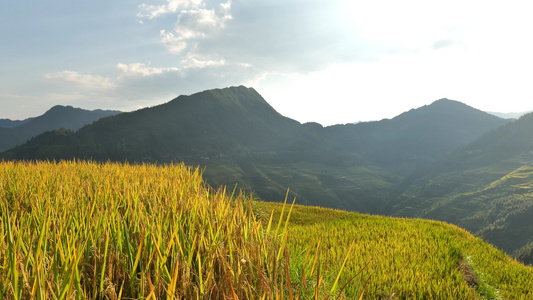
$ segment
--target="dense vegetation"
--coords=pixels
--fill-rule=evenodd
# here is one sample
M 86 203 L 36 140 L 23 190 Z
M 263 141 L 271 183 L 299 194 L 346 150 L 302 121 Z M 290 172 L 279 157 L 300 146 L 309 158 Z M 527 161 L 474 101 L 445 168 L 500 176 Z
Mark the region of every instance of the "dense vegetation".
M 79 162 L 43 163 L 5 162 L 0 164 L 0 193 L 2 221 L 0 227 L 0 292 L 2 298 L 142 298 L 261 299 L 360 298 L 434 298 L 473 299 L 481 296 L 531 300 L 533 296 L 533 269 L 517 262 L 463 230 L 440 222 L 379 217 L 313 207 L 295 206 L 290 210 L 280 204 L 256 202 L 244 196 L 227 193 L 224 189 L 212 190 L 201 180 L 201 171 L 180 165 L 135 165 L 111 163 Z

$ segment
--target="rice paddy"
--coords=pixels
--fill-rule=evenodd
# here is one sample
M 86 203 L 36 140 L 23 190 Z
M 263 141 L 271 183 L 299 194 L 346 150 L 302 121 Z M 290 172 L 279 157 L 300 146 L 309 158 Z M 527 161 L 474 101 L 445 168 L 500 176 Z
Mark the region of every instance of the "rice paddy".
M 336 210 L 258 202 L 239 192 L 223 189 L 213 190 L 202 180 L 202 171 L 179 164 L 159 165 L 64 161 L 60 162 L 0 162 L 0 298 L 7 299 L 341 299 L 474 299 L 478 298 L 533 299 L 533 269 L 516 262 L 498 250 L 460 228 L 435 221 L 400 219 L 363 215 Z

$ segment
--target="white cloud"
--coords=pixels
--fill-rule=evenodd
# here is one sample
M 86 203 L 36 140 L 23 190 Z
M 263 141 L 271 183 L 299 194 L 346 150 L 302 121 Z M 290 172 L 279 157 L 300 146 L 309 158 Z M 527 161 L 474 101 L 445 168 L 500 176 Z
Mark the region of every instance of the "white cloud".
M 180 54 L 185 48 L 186 50 L 187 44 L 186 39 L 185 39 L 181 36 L 175 36 L 174 33 L 165 31 L 166 30 L 162 30 L 160 31 L 161 39 L 161 43 L 166 46 L 169 51 L 174 54 Z
M 225 27 L 226 23 L 233 18 L 230 13 L 231 2 L 225 2 L 214 8 L 209 9 L 196 7 L 192 9 L 179 11 L 173 30 L 169 31 L 164 29 L 160 30 L 161 41 L 168 49 L 172 53 L 179 54 L 187 50 L 187 53 L 192 53 L 200 40 L 207 38 L 216 34 Z
M 167 4 L 159 5 L 148 5 L 144 3 L 139 6 L 139 7 L 142 12 L 139 12 L 137 16 L 140 18 L 154 19 L 166 14 L 178 12 L 180 10 L 190 8 L 196 8 L 202 6 L 202 0 L 167 0 Z
M 167 3 L 162 5 L 148 5 L 144 3 L 139 6 L 140 11 L 137 16 L 142 20 L 138 22 L 143 23 L 143 19 L 156 19 L 163 15 L 170 14 L 175 14 L 176 20 L 172 28 L 165 26 L 159 30 L 160 40 L 163 45 L 168 49 L 170 53 L 178 55 L 184 54 L 189 56 L 193 54 L 198 45 L 201 40 L 214 36 L 218 33 L 225 27 L 227 22 L 233 18 L 231 14 L 231 0 L 226 2 L 210 4 L 203 0 L 167 0 Z
M 179 68 L 173 67 L 161 68 L 149 67 L 142 63 L 123 64 L 121 63 L 117 65 L 117 80 L 123 80 L 128 78 L 137 77 L 148 77 L 152 76 L 170 72 L 180 72 Z
M 201 9 L 182 11 L 178 17 L 175 30 L 186 38 L 204 37 L 210 33 L 213 30 L 217 28 L 224 28 L 225 22 L 232 19 L 231 15 L 229 13 L 229 7 L 223 10 L 207 9 Z
M 200 60 L 194 57 L 190 56 L 186 59 L 182 60 L 182 62 L 181 62 L 184 67 L 184 69 L 196 68 L 217 67 L 226 65 L 226 64 L 225 60 Z
M 45 80 L 61 86 L 89 89 L 107 90 L 115 88 L 116 86 L 110 78 L 104 77 L 97 75 L 85 75 L 72 71 L 60 71 L 62 72 L 48 73 L 44 75 Z

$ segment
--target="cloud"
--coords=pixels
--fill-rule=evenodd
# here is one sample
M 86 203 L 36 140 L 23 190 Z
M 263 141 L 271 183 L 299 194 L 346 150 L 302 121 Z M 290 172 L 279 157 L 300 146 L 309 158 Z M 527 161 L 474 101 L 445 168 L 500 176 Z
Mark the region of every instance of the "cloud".
M 198 68 L 200 69 L 208 67 L 217 67 L 226 65 L 226 61 L 222 59 L 223 60 L 200 60 L 194 57 L 191 56 L 186 59 L 182 60 L 181 62 L 184 68 L 185 69 Z M 247 67 L 246 65 L 242 65 L 242 66 Z
M 317 70 L 332 63 L 347 61 L 372 60 L 384 52 L 370 43 L 364 46 L 350 30 L 351 23 L 341 14 L 343 6 L 340 2 L 292 0 L 253 1 L 237 0 L 225 1 L 206 0 L 202 1 L 180 1 L 157 6 L 144 4 L 140 9 L 139 17 L 146 19 L 153 19 L 155 26 L 159 25 L 160 42 L 173 54 L 179 57 L 177 61 L 224 61 L 226 65 L 240 66 L 249 65 L 259 72 L 258 77 L 270 72 L 301 73 Z M 167 22 L 173 16 L 175 21 L 170 27 Z M 158 21 L 164 13 L 168 16 Z
M 158 68 L 152 67 L 148 67 L 143 63 L 139 63 L 125 64 L 119 63 L 117 66 L 117 80 L 123 80 L 134 77 L 148 77 L 165 73 L 172 72 L 179 72 L 180 70 L 179 68 L 175 67 Z
M 202 6 L 202 0 L 167 0 L 167 4 L 161 5 L 148 5 L 144 3 L 139 6 L 141 11 L 136 15 L 140 18 L 154 19 L 166 14 L 175 13 L 180 10 L 193 7 L 194 8 Z
M 161 39 L 161 43 L 166 46 L 168 50 L 172 53 L 176 54 L 180 54 L 181 52 L 187 48 L 187 42 L 185 38 L 181 36 L 177 36 L 173 33 L 172 32 L 168 32 L 164 29 L 160 31 Z
M 116 87 L 115 83 L 110 78 L 104 77 L 97 75 L 85 75 L 72 71 L 60 71 L 62 72 L 48 73 L 44 75 L 44 79 L 49 82 L 62 86 L 76 88 L 91 89 L 104 90 L 108 90 L 112 89 Z
M 230 12 L 231 6 L 231 2 L 225 2 L 215 6 L 214 8 L 206 9 L 193 4 L 190 10 L 182 10 L 178 12 L 177 19 L 173 29 L 172 30 L 164 29 L 160 29 L 161 43 L 166 46 L 171 53 L 179 54 L 186 50 L 190 53 L 197 47 L 199 41 L 210 37 L 216 34 L 225 27 L 227 22 L 232 19 Z
M 450 40 L 444 39 L 446 40 L 440 40 L 433 43 L 432 49 L 436 50 L 445 48 L 450 47 L 456 44 L 456 41 Z

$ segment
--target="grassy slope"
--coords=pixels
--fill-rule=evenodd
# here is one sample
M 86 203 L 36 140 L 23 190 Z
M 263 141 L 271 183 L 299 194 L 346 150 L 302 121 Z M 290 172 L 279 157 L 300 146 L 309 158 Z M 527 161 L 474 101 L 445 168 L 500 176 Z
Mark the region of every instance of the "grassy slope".
M 529 221 L 530 217 L 533 212 L 533 166 L 522 161 L 515 160 L 489 166 L 472 169 L 464 173 L 453 172 L 440 174 L 424 184 L 406 192 L 402 203 L 396 206 L 404 206 L 395 214 L 407 216 L 412 215 L 411 211 L 417 212 L 420 217 L 447 221 L 465 228 L 502 249 L 510 253 L 525 246 L 533 240 L 533 226 Z
M 429 217 L 438 217 L 441 211 L 450 211 L 450 207 L 454 207 L 456 223 L 464 227 L 469 228 L 478 235 L 490 241 L 506 251 L 512 251 L 520 248 L 533 241 L 533 226 L 530 221 L 530 217 L 533 212 L 533 165 L 524 165 L 510 172 L 501 178 L 492 182 L 476 191 L 457 195 L 441 206 L 433 209 Z M 476 210 L 475 214 L 471 214 L 472 209 Z
M 353 239 L 355 243 L 340 281 L 347 282 L 355 276 L 345 290 L 347 297 L 355 297 L 362 292 L 367 281 L 365 296 L 370 299 L 381 298 L 412 298 L 463 299 L 481 296 L 489 298 L 501 296 L 505 299 L 533 299 L 533 268 L 522 265 L 495 248 L 456 226 L 429 220 L 381 217 L 313 207 L 295 206 L 290 217 L 289 245 L 293 256 L 302 257 L 320 241 L 322 246 L 322 258 L 328 262 L 326 280 L 333 281 Z M 282 207 L 278 204 L 257 202 L 257 210 L 267 212 L 274 210 L 278 216 Z M 469 286 L 474 286 L 474 294 Z M 361 274 L 355 275 L 362 270 Z
M 284 162 L 280 161 L 273 163 L 265 159 L 247 157 L 247 159 L 227 160 L 212 160 L 205 165 L 205 177 L 212 186 L 233 185 L 237 183 L 240 188 L 245 188 L 265 201 L 282 201 L 289 186 L 291 191 L 290 197 L 306 200 L 301 204 L 370 212 L 377 212 L 387 195 L 393 186 L 393 182 L 399 182 L 399 176 L 370 165 L 354 164 L 346 164 L 333 167 L 326 162 L 315 159 L 303 159 Z M 282 156 L 272 154 L 270 160 Z

